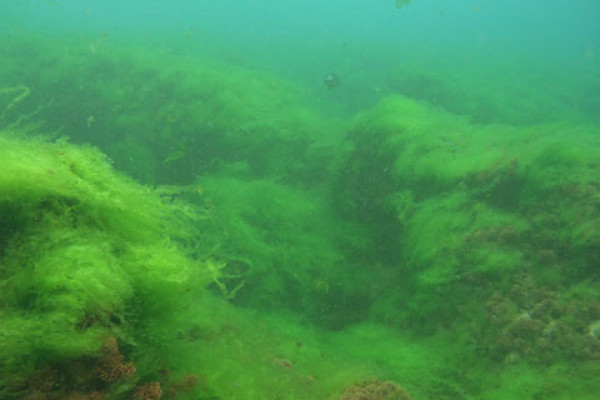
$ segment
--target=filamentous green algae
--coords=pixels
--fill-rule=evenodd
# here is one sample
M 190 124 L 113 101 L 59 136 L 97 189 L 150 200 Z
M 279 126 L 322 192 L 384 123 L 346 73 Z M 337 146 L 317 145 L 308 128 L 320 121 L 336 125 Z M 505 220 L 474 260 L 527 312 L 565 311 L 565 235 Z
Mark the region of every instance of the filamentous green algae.
M 352 116 L 328 115 L 300 87 L 270 74 L 208 59 L 155 54 L 152 50 L 107 44 L 94 52 L 74 39 L 67 46 L 14 38 L 17 45 L 0 44 L 7 65 L 1 72 L 8 89 L 0 90 L 0 314 L 0 397 L 10 399 L 371 399 L 595 399 L 600 363 L 600 297 L 598 269 L 600 246 L 599 129 L 575 110 L 565 109 L 544 121 L 544 104 L 563 105 L 532 93 L 533 119 L 504 93 L 488 98 L 484 108 L 471 100 L 485 95 L 483 88 L 469 93 L 469 86 L 438 87 L 436 80 L 426 85 L 407 65 L 375 105 Z M 36 60 L 16 48 L 35 48 Z

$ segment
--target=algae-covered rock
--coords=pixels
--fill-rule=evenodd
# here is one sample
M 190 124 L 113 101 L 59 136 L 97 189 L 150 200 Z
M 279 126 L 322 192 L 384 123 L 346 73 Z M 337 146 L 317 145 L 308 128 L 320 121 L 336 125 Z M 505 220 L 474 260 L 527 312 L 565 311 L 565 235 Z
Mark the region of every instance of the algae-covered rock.
M 363 275 L 367 280 L 370 274 L 347 258 L 343 251 L 365 252 L 368 245 L 362 231 L 355 225 L 336 220 L 324 197 L 318 193 L 268 180 L 253 180 L 228 177 L 203 177 L 197 183 L 205 189 L 203 201 L 207 204 L 212 204 L 219 223 L 212 224 L 211 239 L 217 242 L 219 256 L 228 263 L 223 269 L 226 276 L 219 291 L 237 305 L 250 306 L 262 309 L 289 309 L 321 326 L 339 329 L 364 317 L 374 294 L 363 288 L 357 277 Z
M 74 393 L 108 395 L 133 387 L 142 374 L 134 375 L 136 368 L 128 359 L 151 354 L 168 364 L 168 356 L 156 347 L 180 309 L 189 300 L 190 292 L 199 292 L 203 286 L 202 264 L 191 260 L 178 242 L 191 237 L 181 227 L 179 215 L 150 190 L 115 172 L 105 156 L 92 147 L 75 147 L 63 139 L 53 143 L 39 138 L 25 138 L 4 130 L 0 135 L 0 316 L 0 398 L 24 398 L 37 393 L 44 398 L 66 398 Z M 151 371 L 157 361 L 147 361 L 136 370 Z M 111 352 L 102 351 L 112 340 L 114 344 Z M 118 377 L 111 381 L 102 378 L 109 375 Z
M 0 55 L 7 62 L 0 74 L 0 81 L 23 83 L 0 91 L 0 121 L 15 123 L 26 117 L 36 121 L 43 121 L 45 130 L 66 132 L 74 143 L 94 144 L 114 160 L 116 168 L 147 184 L 191 184 L 197 176 L 217 171 L 225 164 L 245 161 L 255 176 L 302 180 L 311 184 L 324 177 L 336 156 L 337 132 L 336 121 L 325 118 L 319 108 L 310 104 L 306 91 L 296 84 L 256 69 L 250 69 L 206 57 L 200 51 L 191 58 L 157 53 L 155 49 L 112 45 L 92 54 L 87 44 L 62 38 L 59 42 L 19 38 L 18 51 L 13 48 L 16 44 L 0 43 Z
M 534 282 L 526 292 L 532 298 L 547 285 L 555 291 L 574 286 L 587 279 L 596 280 L 600 238 L 600 210 L 597 206 L 600 192 L 597 182 L 600 154 L 597 128 L 586 125 L 555 123 L 520 127 L 496 124 L 482 125 L 460 116 L 402 96 L 390 96 L 373 109 L 358 116 L 348 137 L 353 149 L 342 172 L 338 194 L 341 209 L 369 226 L 379 251 L 378 256 L 397 276 L 396 286 L 400 288 L 382 300 L 381 313 L 387 307 L 402 305 L 404 312 L 394 314 L 397 322 L 414 326 L 421 330 L 440 328 L 463 316 L 485 311 L 471 300 L 478 297 L 481 305 L 489 300 L 497 289 L 509 298 L 512 288 L 525 276 Z M 587 295 L 579 301 L 582 308 L 596 301 L 597 295 Z M 595 315 L 582 316 L 578 323 L 587 325 Z M 541 326 L 548 327 L 551 311 L 546 311 Z M 552 318 L 566 318 L 566 313 L 554 312 Z M 521 311 L 532 307 L 519 302 Z

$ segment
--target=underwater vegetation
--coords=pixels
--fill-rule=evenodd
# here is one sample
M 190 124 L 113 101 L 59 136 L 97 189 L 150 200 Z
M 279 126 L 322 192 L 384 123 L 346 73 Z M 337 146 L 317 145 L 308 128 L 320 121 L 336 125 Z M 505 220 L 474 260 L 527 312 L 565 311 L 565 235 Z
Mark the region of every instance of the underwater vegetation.
M 600 359 L 600 343 L 592 332 L 600 314 L 597 280 L 600 237 L 600 188 L 597 180 L 599 155 L 597 127 L 550 124 L 517 129 L 500 125 L 482 126 L 407 98 L 397 96 L 386 99 L 376 108 L 359 116 L 349 138 L 355 147 L 348 160 L 350 164 L 341 178 L 340 204 L 356 219 L 373 221 L 374 235 L 383 243 L 379 247 L 393 250 L 394 254 L 381 254 L 382 259 L 393 259 L 392 268 L 411 283 L 405 292 L 389 296 L 379 318 L 396 319 L 395 323 L 421 330 L 445 328 L 462 330 L 478 350 L 500 361 L 513 362 L 520 358 L 546 364 L 566 359 L 586 361 Z M 416 308 L 390 316 L 390 305 Z M 390 230 L 397 233 L 393 247 L 388 244 Z
M 497 68 L 491 70 L 485 66 L 485 60 L 471 60 L 472 64 L 435 59 L 426 52 L 414 56 L 421 61 L 414 64 L 399 65 L 387 75 L 382 90 L 422 101 L 454 114 L 467 115 L 474 122 L 482 124 L 507 124 L 519 126 L 568 120 L 579 123 L 597 123 L 597 106 L 593 104 L 597 99 L 594 94 L 598 83 L 592 78 L 583 83 L 552 66 L 546 65 L 536 65 L 536 60 L 531 60 L 531 65 L 523 66 L 523 60 L 515 61 L 509 54 L 497 61 Z M 538 69 L 543 69 L 547 73 L 540 73 Z
M 66 134 L 76 143 L 95 143 L 113 159 L 117 168 L 148 184 L 191 185 L 197 176 L 217 171 L 223 166 L 243 162 L 253 176 L 274 177 L 279 180 L 306 180 L 313 183 L 327 174 L 329 161 L 337 156 L 332 147 L 342 132 L 334 122 L 321 116 L 306 101 L 307 95 L 297 86 L 268 74 L 242 68 L 212 59 L 195 60 L 177 54 L 171 55 L 167 64 L 163 55 L 150 48 L 137 47 L 134 53 L 126 47 L 106 44 L 91 52 L 87 41 L 65 41 L 16 39 L 3 48 L 4 54 L 12 58 L 12 67 L 0 71 L 3 80 L 34 88 L 36 96 L 21 102 L 18 112 L 7 108 L 8 118 L 36 111 L 37 120 L 44 121 L 45 131 Z M 301 163 L 289 163 L 291 159 L 306 160 Z M 30 68 L 21 67 L 29 62 Z
M 393 93 L 347 120 L 319 109 L 300 86 L 272 75 L 210 59 L 183 56 L 106 41 L 92 49 L 85 40 L 52 41 L 15 38 L 0 47 L 5 64 L 0 71 L 5 86 L 0 91 L 0 395 L 7 399 L 404 399 L 595 399 L 600 368 L 600 161 L 600 130 L 594 121 L 568 108 L 544 121 L 545 102 L 530 102 L 532 113 L 507 106 L 504 95 L 485 97 L 480 90 L 465 91 L 441 80 L 404 74 L 390 77 Z
M 121 399 L 198 398 L 247 398 L 247 393 L 298 390 L 297 398 L 325 397 L 338 391 L 351 380 L 372 377 L 365 367 L 336 368 L 334 360 L 324 361 L 320 352 L 295 337 L 265 327 L 257 329 L 259 321 L 229 307 L 225 302 L 206 294 L 204 287 L 226 277 L 213 269 L 219 261 L 197 260 L 196 237 L 202 236 L 187 225 L 203 210 L 187 207 L 131 180 L 113 171 L 105 156 L 94 148 L 74 146 L 63 140 L 54 142 L 3 130 L 0 136 L 2 161 L 0 211 L 3 223 L 0 239 L 1 261 L 1 332 L 0 394 L 7 399 Z M 313 374 L 327 382 L 323 387 L 316 384 Z M 242 366 L 249 363 L 254 371 L 245 373 Z
M 360 285 L 355 279 L 362 275 L 366 280 L 370 275 L 346 254 L 351 250 L 357 253 L 366 253 L 368 242 L 358 242 L 356 238 L 363 236 L 363 231 L 355 225 L 333 219 L 330 207 L 318 193 L 311 193 L 302 188 L 296 188 L 269 180 L 235 178 L 226 173 L 225 176 L 201 177 L 198 182 L 205 192 L 203 207 L 213 209 L 214 223 L 208 226 L 215 247 L 214 252 L 227 263 L 222 272 L 228 273 L 227 295 L 235 304 L 254 307 L 264 310 L 284 307 L 302 315 L 313 323 L 333 329 L 340 329 L 365 317 L 373 296 L 369 291 L 360 289 Z
M 149 367 L 158 369 L 158 363 L 167 362 L 169 353 L 154 346 L 155 354 L 144 350 L 144 356 L 155 358 L 143 368 L 135 366 L 132 360 L 148 343 L 165 341 L 164 331 L 155 330 L 149 335 L 148 328 L 174 316 L 188 302 L 190 289 L 204 286 L 208 276 L 203 274 L 202 264 L 189 258 L 183 243 L 190 231 L 181 229 L 181 215 L 168 209 L 150 190 L 113 171 L 105 156 L 92 147 L 76 147 L 64 141 L 51 142 L 5 130 L 0 133 L 1 148 L 0 211 L 2 226 L 0 233 L 1 292 L 0 390 L 1 398 L 111 398 L 123 391 L 144 391 Z
M 396 384 L 397 383 L 391 381 L 383 382 L 376 380 L 353 386 L 345 390 L 340 400 L 367 399 L 379 399 L 383 400 L 387 399 L 408 400 L 412 400 L 407 391 Z

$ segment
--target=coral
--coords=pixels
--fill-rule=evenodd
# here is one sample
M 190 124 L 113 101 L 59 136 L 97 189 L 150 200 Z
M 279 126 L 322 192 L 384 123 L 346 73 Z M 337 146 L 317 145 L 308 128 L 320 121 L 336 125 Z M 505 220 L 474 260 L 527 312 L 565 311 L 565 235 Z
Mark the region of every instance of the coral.
M 137 400 L 159 400 L 162 396 L 162 391 L 159 382 L 150 382 L 143 385 L 137 387 L 135 392 L 133 398 Z
M 97 367 L 96 371 L 99 378 L 106 382 L 113 382 L 120 379 L 128 378 L 135 374 L 137 368 L 130 362 L 124 364 L 124 356 L 119 351 L 117 342 L 115 338 L 111 336 L 102 348 L 103 355 L 101 365 Z
M 340 398 L 340 400 L 412 400 L 408 392 L 393 381 L 387 381 L 374 380 L 354 385 L 346 389 Z
M 47 392 L 55 390 L 58 385 L 58 372 L 53 368 L 47 367 L 39 370 L 37 374 L 30 379 L 29 384 L 30 388 L 35 392 Z
M 161 381 L 163 381 L 163 386 L 165 389 L 165 397 L 169 399 L 176 398 L 180 398 L 178 397 L 185 393 L 193 393 L 200 388 L 206 389 L 206 379 L 200 380 L 197 376 L 193 375 L 185 375 L 181 381 L 169 382 L 169 371 L 161 371 L 163 375 Z
M 182 381 L 178 383 L 174 383 L 170 386 L 180 391 L 188 391 L 192 389 L 198 385 L 199 380 L 197 376 L 193 375 L 185 375 Z
M 31 376 L 27 382 L 23 382 L 16 386 L 11 388 L 14 393 L 22 392 L 24 397 L 17 397 L 29 400 L 37 399 L 42 400 L 53 400 L 57 399 L 78 400 L 104 400 L 106 396 L 105 390 L 109 389 L 105 382 L 100 382 L 94 371 L 93 365 L 98 361 L 94 359 L 86 359 L 84 360 L 71 360 L 39 367 L 33 376 Z M 74 381 L 78 384 L 73 386 Z
M 482 335 L 477 339 L 481 345 L 489 350 L 493 358 L 509 363 L 525 357 L 531 362 L 548 364 L 565 358 L 580 360 L 595 360 L 600 358 L 600 341 L 595 337 L 596 329 L 594 322 L 599 312 L 592 299 L 567 299 L 560 296 L 558 291 L 539 285 L 528 275 L 525 274 L 517 278 L 505 295 L 498 290 L 492 294 L 486 304 L 485 324 Z

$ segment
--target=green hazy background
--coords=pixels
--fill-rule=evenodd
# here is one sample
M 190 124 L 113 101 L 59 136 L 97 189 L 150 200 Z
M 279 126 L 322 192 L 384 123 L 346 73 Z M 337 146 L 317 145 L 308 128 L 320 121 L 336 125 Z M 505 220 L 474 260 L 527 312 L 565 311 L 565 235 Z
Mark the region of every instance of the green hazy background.
M 589 1 L 551 3 L 417 1 L 247 2 L 170 2 L 0 1 L 0 398 L 9 400 L 155 399 L 502 400 L 596 399 L 600 389 L 600 97 L 598 6 Z M 340 87 L 327 88 L 322 79 L 330 72 L 340 77 Z

